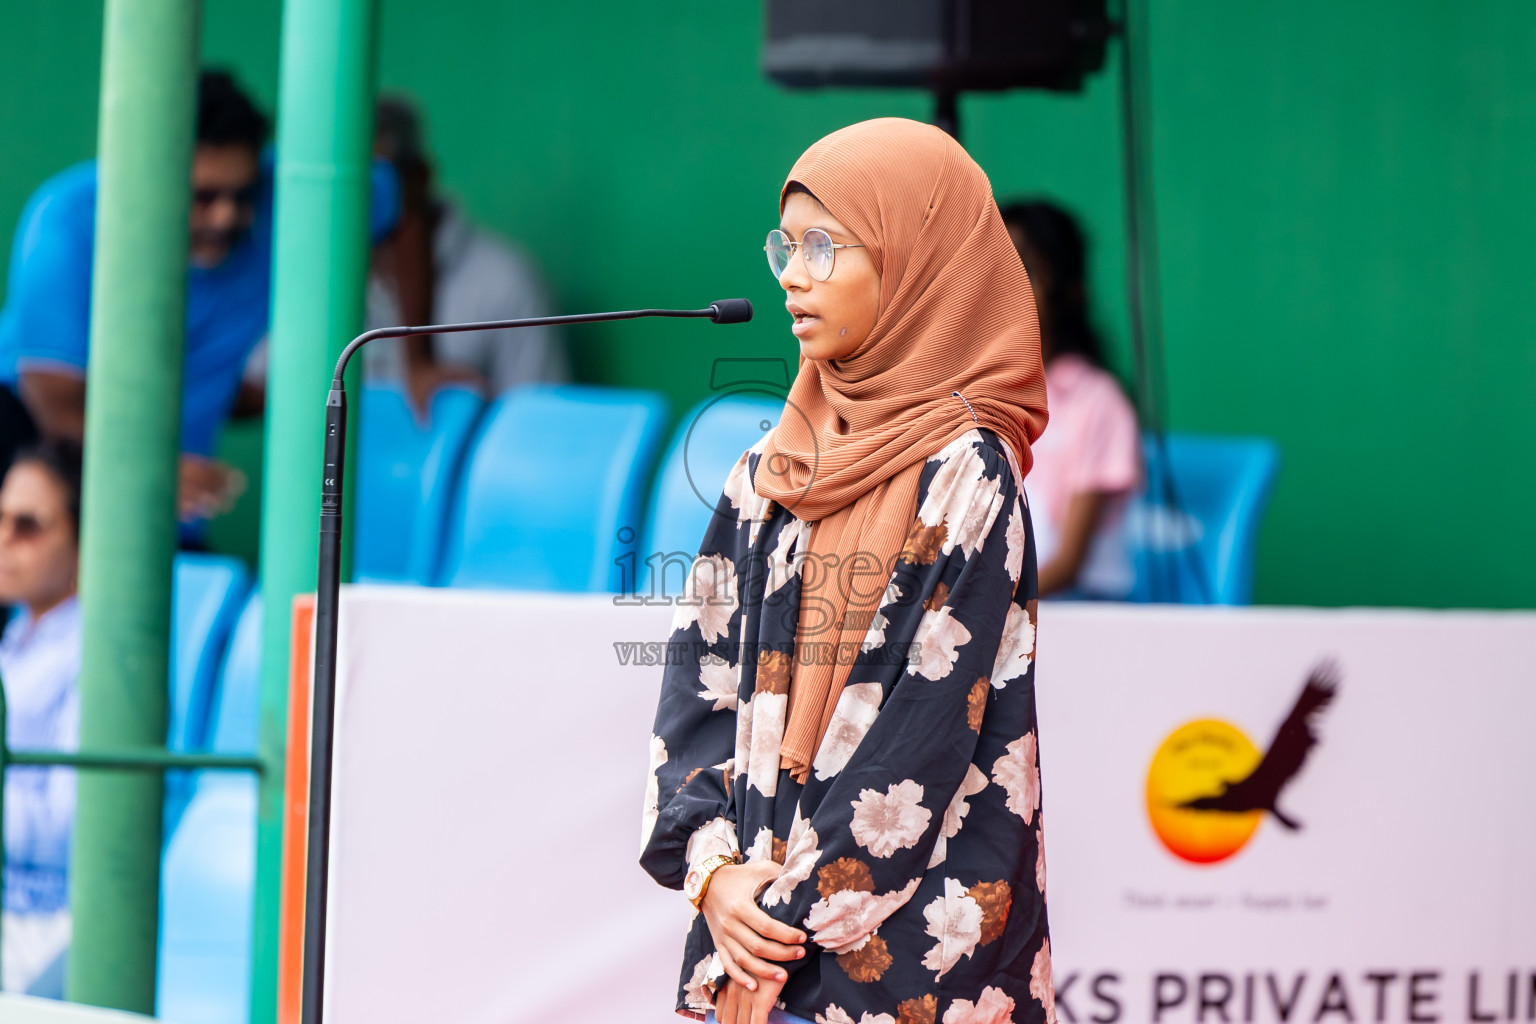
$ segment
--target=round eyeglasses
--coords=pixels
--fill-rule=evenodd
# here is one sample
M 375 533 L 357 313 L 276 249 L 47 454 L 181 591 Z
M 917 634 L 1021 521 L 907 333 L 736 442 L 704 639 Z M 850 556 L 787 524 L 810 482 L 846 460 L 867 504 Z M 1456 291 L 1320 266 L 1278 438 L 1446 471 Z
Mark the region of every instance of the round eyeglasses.
M 796 249 L 800 249 L 808 274 L 817 282 L 828 280 L 833 270 L 836 249 L 865 247 L 857 244 L 834 243 L 826 232 L 818 227 L 806 230 L 802 241 L 791 240 L 785 232 L 776 228 L 768 233 L 765 249 L 770 269 L 776 279 L 787 269 Z

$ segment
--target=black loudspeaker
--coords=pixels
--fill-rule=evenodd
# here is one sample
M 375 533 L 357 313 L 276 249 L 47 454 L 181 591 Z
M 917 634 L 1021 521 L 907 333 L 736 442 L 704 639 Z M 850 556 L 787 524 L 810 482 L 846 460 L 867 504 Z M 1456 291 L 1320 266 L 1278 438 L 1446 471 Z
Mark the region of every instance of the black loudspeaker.
M 1104 0 L 764 0 L 767 26 L 762 68 L 768 77 L 789 87 L 851 86 L 866 87 L 918 87 L 942 93 L 1027 87 L 1064 91 L 1080 90 L 1085 75 L 1102 67 L 1111 26 Z

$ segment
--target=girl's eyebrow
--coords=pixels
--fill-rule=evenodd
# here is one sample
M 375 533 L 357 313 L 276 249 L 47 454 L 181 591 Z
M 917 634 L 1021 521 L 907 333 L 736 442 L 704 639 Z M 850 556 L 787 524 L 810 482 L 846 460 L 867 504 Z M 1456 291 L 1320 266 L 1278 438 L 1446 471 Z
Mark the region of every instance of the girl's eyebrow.
M 811 224 L 806 230 L 817 229 L 821 230 L 830 236 L 847 236 L 851 237 L 851 233 L 842 229 L 838 229 L 819 224 Z M 796 240 L 791 232 L 783 226 L 782 219 L 779 225 L 779 230 L 789 236 L 791 241 Z

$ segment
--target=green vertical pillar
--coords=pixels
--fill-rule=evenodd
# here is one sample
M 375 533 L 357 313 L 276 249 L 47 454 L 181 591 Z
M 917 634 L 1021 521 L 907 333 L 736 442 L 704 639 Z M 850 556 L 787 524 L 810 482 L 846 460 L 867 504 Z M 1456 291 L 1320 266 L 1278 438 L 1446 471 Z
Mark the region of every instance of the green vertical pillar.
M 316 589 L 319 498 L 325 398 L 341 347 L 361 330 L 368 258 L 369 163 L 372 150 L 375 0 L 287 0 L 284 8 L 278 142 L 273 313 L 269 368 L 261 569 L 265 607 L 260 746 L 266 765 L 259 804 L 252 1024 L 271 1024 L 276 1018 L 276 986 L 279 944 L 279 923 L 291 598 Z
M 81 745 L 96 750 L 164 745 L 166 733 L 172 565 L 177 539 L 176 509 L 190 181 L 199 34 L 199 0 L 107 0 L 105 19 L 89 366 L 87 382 L 81 587 L 84 642 L 81 676 Z M 73 934 L 67 990 L 70 1000 L 148 1013 L 154 1010 L 163 780 L 157 772 L 80 772 L 71 887 Z

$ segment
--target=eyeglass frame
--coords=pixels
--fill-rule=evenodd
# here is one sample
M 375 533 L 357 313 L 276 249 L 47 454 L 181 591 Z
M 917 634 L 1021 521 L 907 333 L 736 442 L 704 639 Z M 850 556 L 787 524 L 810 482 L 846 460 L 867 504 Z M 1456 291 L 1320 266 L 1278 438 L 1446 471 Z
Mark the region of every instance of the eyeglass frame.
M 254 181 L 249 184 L 235 188 L 201 187 L 193 188 L 191 196 L 192 205 L 199 209 L 207 209 L 225 198 L 239 209 L 252 209 L 259 203 L 261 191 L 261 181 Z
M 0 511 L 0 538 L 8 532 L 15 541 L 29 543 L 34 541 L 50 532 L 59 521 L 57 518 L 46 520 L 30 512 L 14 512 Z
M 775 271 L 772 259 L 769 255 L 770 270 L 774 273 L 775 280 L 781 280 L 782 273 L 787 270 L 790 262 L 799 254 L 805 264 L 807 273 L 814 281 L 823 282 L 829 280 L 835 269 L 835 258 L 836 250 L 842 248 L 861 248 L 866 246 L 862 244 L 833 242 L 828 231 L 818 227 L 813 227 L 806 230 L 805 235 L 816 232 L 824 236 L 831 251 L 830 264 L 825 277 L 818 278 L 811 270 L 809 263 L 805 261 L 801 251 L 806 242 L 804 238 L 797 240 L 789 238 L 788 234 L 780 228 L 771 229 L 767 236 L 768 242 L 764 247 L 765 255 L 775 248 L 771 237 L 777 234 L 783 237 L 790 250 L 790 256 L 783 269 Z

